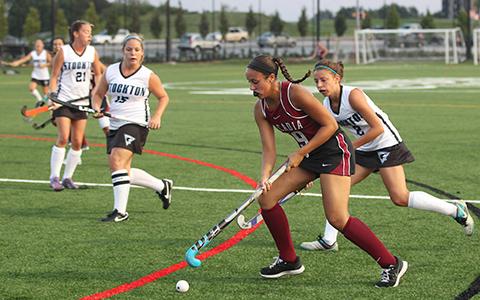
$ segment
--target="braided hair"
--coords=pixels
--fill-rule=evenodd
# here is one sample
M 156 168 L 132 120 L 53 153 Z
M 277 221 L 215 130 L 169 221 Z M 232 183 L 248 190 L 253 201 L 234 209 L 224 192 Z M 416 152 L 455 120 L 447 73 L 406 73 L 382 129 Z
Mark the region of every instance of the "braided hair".
M 296 80 L 292 78 L 287 69 L 282 59 L 278 57 L 272 57 L 268 55 L 259 55 L 251 60 L 247 67 L 248 68 L 255 70 L 263 74 L 269 76 L 267 75 L 274 74 L 276 78 L 278 74 L 278 70 L 279 68 L 286 80 L 293 83 L 299 83 L 303 81 L 311 75 L 310 69 L 301 79 Z
M 331 71 L 335 75 L 339 75 L 342 79 L 344 75 L 344 66 L 342 62 L 342 61 L 335 62 L 328 60 L 325 59 L 320 61 L 316 63 L 314 67 L 314 71 L 321 70 L 323 70 L 322 69 Z

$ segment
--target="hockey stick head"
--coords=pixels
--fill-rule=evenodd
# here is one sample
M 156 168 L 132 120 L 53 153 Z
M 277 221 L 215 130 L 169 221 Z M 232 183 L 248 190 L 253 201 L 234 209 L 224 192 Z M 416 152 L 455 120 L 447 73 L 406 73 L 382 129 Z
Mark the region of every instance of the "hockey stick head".
M 199 252 L 195 245 L 190 248 L 187 251 L 185 255 L 185 259 L 189 266 L 195 268 L 197 268 L 201 266 L 201 262 L 200 260 L 196 258 L 196 256 L 198 253 Z
M 252 228 L 252 224 L 249 222 L 247 222 L 244 215 L 241 214 L 237 217 L 236 222 L 237 220 L 237 225 L 242 229 L 250 229 Z

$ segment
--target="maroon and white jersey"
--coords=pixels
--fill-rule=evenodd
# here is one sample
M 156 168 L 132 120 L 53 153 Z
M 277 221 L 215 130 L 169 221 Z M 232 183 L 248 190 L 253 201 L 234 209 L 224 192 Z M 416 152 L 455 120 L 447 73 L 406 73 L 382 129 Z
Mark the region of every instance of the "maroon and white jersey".
M 269 110 L 268 106 L 265 100 L 261 98 L 261 106 L 263 114 L 267 121 L 282 132 L 290 134 L 296 141 L 300 147 L 306 145 L 315 135 L 321 126 L 307 114 L 300 109 L 294 106 L 290 98 L 290 89 L 293 83 L 289 82 L 281 82 L 280 105 L 273 111 Z

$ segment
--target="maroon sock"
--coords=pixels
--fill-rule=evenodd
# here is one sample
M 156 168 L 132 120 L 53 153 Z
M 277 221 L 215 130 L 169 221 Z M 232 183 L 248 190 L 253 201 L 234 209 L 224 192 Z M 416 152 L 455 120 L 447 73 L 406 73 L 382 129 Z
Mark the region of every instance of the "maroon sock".
M 292 263 L 296 261 L 296 255 L 291 237 L 288 220 L 284 211 L 282 207 L 277 203 L 274 207 L 268 210 L 262 210 L 262 215 L 265 222 L 275 242 L 280 254 L 279 255 L 282 260 Z
M 342 232 L 344 236 L 356 245 L 366 252 L 383 268 L 385 268 L 396 263 L 396 259 L 387 249 L 384 245 L 369 228 L 369 227 L 360 220 L 354 217 L 350 217 Z

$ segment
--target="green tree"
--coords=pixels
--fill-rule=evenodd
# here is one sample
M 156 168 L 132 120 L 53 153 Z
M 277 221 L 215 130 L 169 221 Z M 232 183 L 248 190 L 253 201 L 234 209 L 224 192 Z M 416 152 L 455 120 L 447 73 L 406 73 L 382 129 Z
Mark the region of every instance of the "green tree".
M 199 32 L 203 38 L 205 38 L 209 31 L 209 25 L 208 16 L 206 12 L 204 10 L 201 15 L 199 26 Z
M 304 6 L 302 9 L 301 15 L 298 21 L 297 26 L 299 33 L 301 37 L 305 37 L 307 35 L 308 25 L 308 21 L 306 13 L 306 9 Z
M 281 19 L 279 15 L 278 11 L 276 11 L 270 22 L 270 30 L 274 35 L 278 35 L 283 31 L 284 23 Z
M 59 36 L 65 38 L 68 36 L 68 23 L 63 9 L 57 9 L 56 13 L 55 32 L 56 36 Z
M 129 14 L 130 20 L 129 30 L 132 32 L 140 33 L 141 31 L 141 23 L 140 18 L 141 20 L 140 4 L 138 0 L 132 0 L 130 6 Z
M 346 18 L 343 12 L 339 12 L 336 16 L 334 22 L 334 26 L 336 34 L 339 37 L 343 36 L 347 29 L 347 25 Z
M 186 24 L 184 16 L 184 10 L 183 10 L 181 2 L 179 2 L 179 8 L 177 9 L 176 16 L 174 24 L 177 37 L 181 37 L 186 31 Z
M 6 17 L 5 7 L 5 3 L 4 0 L 0 0 L 0 40 L 1 40 L 7 35 L 8 31 L 8 21 Z
M 222 35 L 223 40 L 225 40 L 225 36 L 228 31 L 229 26 L 229 21 L 226 14 L 226 7 L 224 6 L 222 6 L 220 12 L 219 23 L 220 21 L 219 28 L 219 29 Z M 225 47 L 224 48 L 225 50 Z
M 463 35 L 465 43 L 467 49 L 466 53 L 467 59 L 471 59 L 471 43 L 472 39 L 471 35 L 472 35 L 471 31 L 468 25 L 468 13 L 463 9 L 461 9 L 457 16 L 455 20 L 455 25 L 461 28 Z
M 26 17 L 28 13 L 28 9 L 30 5 L 30 0 L 18 0 L 10 2 L 10 8 L 8 11 L 8 24 L 9 34 L 14 36 L 19 37 L 23 36 L 23 27 Z
M 366 13 L 365 17 L 362 21 L 361 23 L 361 27 L 362 29 L 371 28 L 372 24 L 372 20 L 370 14 L 368 13 Z
M 23 36 L 28 38 L 31 42 L 33 39 L 35 34 L 39 32 L 41 27 L 39 13 L 37 9 L 33 7 L 30 7 L 29 11 L 25 20 L 25 22 L 23 26 Z
M 429 10 L 428 9 L 426 15 L 422 18 L 420 23 L 422 27 L 423 28 L 427 29 L 428 28 L 435 28 L 434 19 Z
M 89 4 L 87 9 L 84 14 L 83 19 L 91 23 L 91 24 L 95 25 L 94 30 L 94 32 L 98 32 L 100 26 L 99 25 L 100 19 L 96 11 L 95 5 L 94 1 L 89 1 Z
M 162 24 L 160 18 L 160 11 L 159 9 L 155 9 L 154 13 L 150 22 L 150 30 L 153 36 L 158 39 L 159 38 L 163 28 L 162 29 Z
M 251 37 L 257 25 L 257 19 L 255 13 L 253 12 L 252 5 L 251 7 L 250 5 L 249 10 L 246 16 L 245 23 L 245 28 Z
M 115 34 L 118 30 L 120 27 L 120 22 L 119 15 L 115 7 L 112 7 L 108 10 L 107 15 L 106 26 L 107 32 L 111 35 Z
M 395 4 L 392 4 L 388 10 L 386 20 L 386 26 L 384 26 L 388 29 L 396 29 L 399 27 L 400 21 L 400 17 L 397 8 Z

